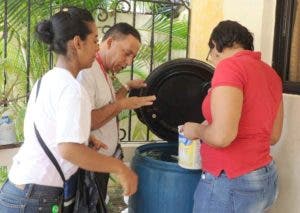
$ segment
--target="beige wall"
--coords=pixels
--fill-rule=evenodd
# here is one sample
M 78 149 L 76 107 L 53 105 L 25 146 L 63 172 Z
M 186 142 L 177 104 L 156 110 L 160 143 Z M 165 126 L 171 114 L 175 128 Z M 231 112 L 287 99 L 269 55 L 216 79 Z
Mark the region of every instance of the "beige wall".
M 273 36 L 275 20 L 275 12 L 276 0 L 191 0 L 191 24 L 190 47 L 189 57 L 204 60 L 208 51 L 207 43 L 212 29 L 216 26 L 219 21 L 228 19 L 237 21 L 248 28 L 253 33 L 255 50 L 261 51 L 263 60 L 269 64 L 271 64 L 273 44 Z
M 271 65 L 272 63 L 273 45 L 275 20 L 276 0 L 264 0 L 264 4 L 262 18 L 261 33 L 260 46 L 260 50 L 261 50 L 263 54 L 262 56 L 263 60 Z
M 190 46 L 189 57 L 198 59 L 203 60 L 205 59 L 207 55 L 209 50 L 208 45 L 208 40 L 211 32 L 214 26 L 222 19 L 223 15 L 223 0 L 191 0 L 191 15 Z
M 300 171 L 300 133 L 299 129 L 300 119 L 300 95 L 294 95 L 284 94 L 284 123 L 283 130 L 280 141 L 276 145 L 272 147 L 272 155 L 274 158 L 278 168 L 279 174 L 279 195 L 277 200 L 270 212 L 273 213 L 296 213 L 300 212 L 300 177 L 299 179 Z
M 10 149 L 4 149 L 0 150 L 0 167 L 3 166 L 7 166 L 9 169 L 12 164 L 13 157 L 17 152 L 20 149 L 18 148 L 14 148 Z

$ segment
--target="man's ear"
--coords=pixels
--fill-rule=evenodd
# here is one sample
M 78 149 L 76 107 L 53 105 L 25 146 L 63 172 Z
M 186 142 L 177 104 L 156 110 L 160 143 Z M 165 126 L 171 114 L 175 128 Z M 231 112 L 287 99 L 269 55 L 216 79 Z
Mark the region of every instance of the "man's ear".
M 112 37 L 108 37 L 106 40 L 106 42 L 108 49 L 112 46 L 113 40 L 113 38 Z

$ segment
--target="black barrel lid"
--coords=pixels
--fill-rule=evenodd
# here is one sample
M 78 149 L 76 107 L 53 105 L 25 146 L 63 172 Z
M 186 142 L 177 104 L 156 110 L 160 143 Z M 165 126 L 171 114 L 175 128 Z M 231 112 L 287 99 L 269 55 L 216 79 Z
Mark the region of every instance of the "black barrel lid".
M 148 87 L 137 90 L 131 90 L 129 96 L 141 96 L 156 95 L 156 100 L 153 105 L 140 108 L 140 109 L 135 110 L 140 121 L 147 125 L 151 131 L 159 137 L 169 142 L 178 142 L 178 125 L 181 125 L 188 121 L 201 123 L 204 119 L 201 110 L 201 105 L 203 100 L 207 93 L 207 91 L 210 87 L 210 83 L 213 73 L 213 67 L 201 61 L 193 59 L 177 59 L 164 63 L 152 71 L 145 81 Z

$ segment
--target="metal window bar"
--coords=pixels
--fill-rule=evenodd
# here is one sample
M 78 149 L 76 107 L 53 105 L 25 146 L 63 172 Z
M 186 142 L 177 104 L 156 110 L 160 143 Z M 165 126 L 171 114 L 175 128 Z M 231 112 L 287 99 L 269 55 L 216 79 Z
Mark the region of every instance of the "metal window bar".
M 172 40 L 173 26 L 174 10 L 174 5 L 171 5 L 171 11 L 170 24 L 169 39 L 169 51 L 168 58 L 169 62 L 171 60 L 172 50 Z
M 93 12 L 98 14 L 97 19 L 104 26 L 99 26 L 103 33 L 111 26 L 105 22 L 109 19 L 109 14 L 114 14 L 113 23 L 118 23 L 118 15 L 126 13 L 132 15 L 132 25 L 136 27 L 137 23 L 137 14 L 146 14 L 151 16 L 150 43 L 149 47 L 150 51 L 149 63 L 149 73 L 153 71 L 158 64 L 155 60 L 155 54 L 156 32 L 156 17 L 160 14 L 153 8 L 160 7 L 166 7 L 170 9 L 169 20 L 169 27 L 167 60 L 171 60 L 173 56 L 172 52 L 173 48 L 174 31 L 175 11 L 177 7 L 184 7 L 187 11 L 187 33 L 185 57 L 188 57 L 190 22 L 191 15 L 189 5 L 189 0 L 121 0 L 115 1 L 116 5 L 112 13 L 109 13 L 107 9 L 102 6 L 111 1 L 97 1 L 95 8 L 90 8 L 92 0 L 87 1 L 87 0 L 78 1 L 74 0 L 57 1 L 49 0 L 27 0 L 27 8 L 23 11 L 27 13 L 27 23 L 21 23 L 27 27 L 26 32 L 26 68 L 24 71 L 26 74 L 26 94 L 22 96 L 17 96 L 18 101 L 23 101 L 22 98 L 27 97 L 33 82 L 31 82 L 32 68 L 32 50 L 31 46 L 34 39 L 32 39 L 32 21 L 31 17 L 36 6 L 41 7 L 47 4 L 49 14 L 47 18 L 52 17 L 53 11 L 64 4 L 68 5 L 69 2 L 76 2 L 76 4 L 88 8 Z M 10 55 L 8 46 L 9 42 L 9 36 L 11 32 L 9 32 L 9 14 L 17 15 L 8 10 L 17 4 L 24 5 L 21 1 L 12 1 L 4 0 L 2 4 L 3 12 L 3 23 L 1 23 L 3 26 L 2 38 L 3 42 L 3 59 L 5 60 Z M 127 127 L 122 128 L 121 131 L 123 134 L 122 141 L 132 141 L 133 128 L 132 123 L 132 116 L 135 114 L 131 110 L 127 113 L 129 114 Z M 3 80 L 3 90 L 5 91 L 7 84 L 11 79 L 4 65 L 2 70 Z M 52 70 L 54 58 L 52 52 L 49 52 L 48 59 L 48 68 Z M 130 68 L 130 79 L 134 78 L 135 63 Z M 1 107 L 9 105 L 10 101 L 16 101 L 15 98 L 11 100 L 5 100 L 3 104 L 1 101 Z M 141 141 L 149 141 L 150 137 L 150 130 L 147 128 L 146 138 Z M 148 9 L 152 7 L 152 11 Z
M 154 56 L 154 37 L 155 39 L 154 35 L 155 21 L 155 12 L 153 12 L 152 15 L 152 19 L 151 36 L 150 46 L 151 50 L 150 65 L 150 74 L 153 70 Z M 150 133 L 150 131 L 148 127 L 147 128 L 146 140 L 149 141 Z M 155 2 L 153 6 L 155 9 Z
M 49 70 L 53 68 L 53 52 L 51 51 L 49 51 Z M 52 0 L 50 0 L 49 3 L 49 18 L 51 18 L 53 14 L 52 4 Z
M 7 48 L 8 30 L 7 16 L 8 6 L 8 0 L 5 0 L 4 3 L 4 24 L 3 39 L 4 43 L 3 48 L 3 59 L 6 59 L 7 57 Z M 7 76 L 6 70 L 4 65 L 3 67 L 3 89 L 4 93 L 6 92 Z M 6 97 L 3 101 L 3 106 L 6 107 L 7 107 L 7 102 Z
M 129 110 L 128 125 L 128 141 L 131 141 L 131 136 L 132 120 L 132 110 Z M 136 0 L 134 0 L 133 7 L 133 26 L 136 27 Z M 133 63 L 131 67 L 130 80 L 134 79 L 133 78 L 134 64 L 135 63 Z M 124 135 L 126 136 L 126 130 Z
M 27 11 L 27 46 L 26 63 L 26 82 L 27 80 L 26 89 L 26 94 L 29 94 L 30 90 L 30 64 L 30 49 L 31 47 L 30 42 L 30 38 L 31 30 L 30 32 L 31 24 L 31 2 L 32 1 L 28 0 Z M 28 102 L 29 97 L 28 95 L 26 99 Z

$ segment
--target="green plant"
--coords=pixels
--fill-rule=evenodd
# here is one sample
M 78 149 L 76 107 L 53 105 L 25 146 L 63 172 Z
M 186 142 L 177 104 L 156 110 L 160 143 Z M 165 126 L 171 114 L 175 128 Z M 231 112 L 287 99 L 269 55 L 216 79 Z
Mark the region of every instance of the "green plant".
M 9 76 L 9 81 L 7 81 L 6 87 L 2 86 L 0 88 L 0 106 L 1 104 L 0 113 L 0 117 L 4 114 L 8 114 L 14 121 L 16 129 L 17 141 L 22 141 L 23 135 L 22 130 L 23 124 L 24 114 L 26 103 L 26 94 L 24 84 L 25 81 L 24 76 L 15 72 L 17 70 L 19 64 L 14 64 L 11 58 L 7 58 L 2 64 L 2 66 L 6 71 L 7 76 Z M 2 83 L 3 79 L 0 78 Z
M 1 187 L 7 178 L 8 174 L 7 167 L 5 166 L 0 166 L 0 187 Z
M 28 1 L 11 0 L 7 1 L 7 26 L 8 32 L 6 41 L 4 38 L 5 20 L 5 6 L 4 1 L 0 2 L 0 103 L 0 116 L 5 112 L 12 114 L 15 122 L 18 141 L 22 141 L 23 137 L 22 132 L 23 122 L 28 92 L 39 77 L 51 67 L 50 59 L 52 55 L 47 49 L 47 47 L 36 40 L 34 34 L 34 27 L 38 21 L 49 18 L 51 14 L 55 13 L 63 5 L 72 5 L 85 7 L 97 15 L 97 7 L 107 8 L 110 11 L 114 11 L 117 6 L 119 11 L 122 5 L 116 0 L 47 0 L 31 1 L 30 10 L 30 17 L 28 17 L 29 12 Z M 155 15 L 154 28 L 155 33 L 159 38 L 152 42 L 148 37 L 143 42 L 140 52 L 136 58 L 133 68 L 133 74 L 134 78 L 146 79 L 150 71 L 150 67 L 154 68 L 164 62 L 169 60 L 169 47 L 172 52 L 177 51 L 183 51 L 186 49 L 187 29 L 187 20 L 181 21 L 174 18 L 173 29 L 172 33 L 173 37 L 171 47 L 169 45 L 170 24 L 168 20 L 170 13 L 163 13 L 165 7 L 150 2 L 146 2 L 146 12 L 152 11 Z M 138 120 L 133 125 L 132 140 L 145 140 L 142 135 L 146 134 L 146 127 L 141 128 Z M 122 71 L 118 76 L 125 81 L 130 80 L 131 73 L 131 69 L 129 68 Z M 150 34 L 152 26 L 151 19 L 138 30 Z M 130 113 L 126 111 L 120 114 L 121 120 L 126 120 Z M 145 2 L 137 2 L 137 5 L 143 5 Z M 6 74 L 5 80 L 2 73 Z M 4 51 L 5 44 L 7 51 Z M 30 25 L 27 23 L 30 19 Z
M 5 113 L 10 114 L 16 125 L 17 141 L 23 141 L 23 135 L 22 131 L 28 92 L 39 77 L 48 70 L 51 65 L 49 59 L 51 55 L 46 46 L 37 41 L 34 35 L 34 27 L 38 21 L 49 18 L 51 14 L 55 12 L 63 5 L 84 6 L 90 10 L 95 12 L 95 8 L 102 2 L 98 0 L 57 0 L 31 1 L 30 10 L 30 17 L 28 17 L 29 12 L 28 1 L 10 0 L 5 4 L 2 0 L 0 3 L 0 82 L 0 117 Z M 7 34 L 3 33 L 7 28 Z M 51 11 L 50 12 L 50 5 L 51 3 Z M 6 20 L 7 25 L 4 24 Z

